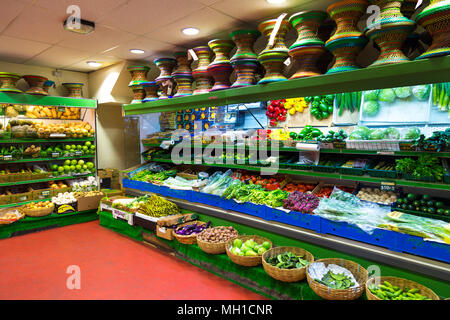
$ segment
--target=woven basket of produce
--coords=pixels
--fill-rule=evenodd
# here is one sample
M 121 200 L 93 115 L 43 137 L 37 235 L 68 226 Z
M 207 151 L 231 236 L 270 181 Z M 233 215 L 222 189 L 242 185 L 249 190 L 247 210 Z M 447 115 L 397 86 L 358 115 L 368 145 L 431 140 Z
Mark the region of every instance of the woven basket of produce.
M 172 231 L 174 236 L 177 240 L 179 242 L 183 244 L 197 244 L 197 236 L 206 229 L 210 226 L 210 222 L 206 223 L 202 221 L 191 221 L 179 225 L 175 227 Z
M 30 203 L 23 206 L 19 209 L 27 216 L 32 217 L 41 217 L 46 216 L 50 214 L 54 211 L 55 206 L 54 205 L 51 201 L 44 201 L 42 202 Z
M 226 252 L 231 261 L 239 265 L 250 267 L 251 266 L 256 266 L 262 263 L 262 254 L 273 247 L 272 243 L 269 239 L 255 235 L 244 235 L 236 238 L 228 240 L 226 247 Z M 245 251 L 241 249 L 245 247 Z M 241 251 L 242 255 L 239 254 Z
M 238 232 L 232 227 L 218 226 L 220 227 L 209 228 L 205 230 L 197 236 L 197 243 L 201 250 L 207 253 L 212 254 L 218 254 L 225 253 L 226 249 L 225 247 L 228 240 L 236 238 L 238 236 Z
M 386 276 L 382 277 L 374 277 L 367 280 L 366 285 L 366 295 L 368 300 L 440 300 L 440 298 L 430 289 L 416 282 L 409 280 L 396 277 Z
M 306 266 L 314 261 L 314 257 L 310 252 L 298 247 L 282 246 L 284 247 L 276 247 L 269 250 L 263 254 L 262 259 L 263 268 L 269 276 L 277 280 L 285 282 L 297 282 L 305 279 L 306 275 Z M 292 256 L 288 253 L 294 254 Z
M 363 294 L 368 276 L 367 270 L 357 263 L 352 261 L 336 258 L 330 258 L 328 259 L 321 259 L 314 262 L 315 263 L 323 262 L 325 266 L 332 264 L 340 266 L 350 271 L 357 282 L 358 286 L 345 289 L 334 289 L 312 278 L 310 274 L 311 263 L 306 269 L 307 280 L 310 287 L 317 295 L 327 300 L 354 300 L 359 298 Z M 337 278 L 341 279 L 343 275 L 337 275 L 341 278 Z M 348 277 L 347 279 L 342 279 L 345 281 L 349 281 Z M 349 287 L 348 283 L 344 286 Z

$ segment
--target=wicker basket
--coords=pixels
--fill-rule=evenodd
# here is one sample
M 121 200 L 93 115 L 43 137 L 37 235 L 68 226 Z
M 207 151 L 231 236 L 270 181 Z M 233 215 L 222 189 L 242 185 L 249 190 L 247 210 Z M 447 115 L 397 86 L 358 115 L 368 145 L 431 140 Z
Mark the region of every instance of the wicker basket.
M 183 244 L 196 244 L 197 242 L 197 235 L 201 233 L 199 233 L 185 236 L 184 235 L 180 235 L 175 233 L 175 228 L 181 227 L 184 226 L 191 225 L 196 223 L 201 225 L 205 225 L 206 223 L 202 221 L 191 221 L 175 226 L 173 230 L 172 231 L 173 235 L 177 240 L 179 242 Z
M 281 254 L 287 252 L 291 252 L 297 255 L 303 255 L 305 260 L 311 263 L 314 261 L 313 255 L 309 252 L 301 248 L 295 247 L 283 246 L 285 247 L 276 247 L 271 249 L 264 253 L 262 257 L 262 261 L 263 267 L 267 274 L 273 278 L 280 281 L 287 282 L 297 282 L 305 279 L 306 275 L 306 266 L 302 268 L 292 269 L 283 269 L 273 266 L 266 262 L 267 258 Z
M 230 239 L 226 244 L 226 252 L 231 261 L 239 265 L 250 267 L 251 266 L 256 266 L 262 263 L 262 256 L 239 256 L 234 254 L 230 252 L 230 248 L 233 244 L 234 239 Z M 257 244 L 261 244 L 266 241 L 270 243 L 272 249 L 273 245 L 269 239 L 255 235 L 245 235 L 236 237 L 240 239 L 244 242 L 248 240 L 253 239 Z
M 324 299 L 329 300 L 354 300 L 359 298 L 363 294 L 367 280 L 368 276 L 367 270 L 360 265 L 352 261 L 336 258 L 330 258 L 328 259 L 321 259 L 314 262 L 323 262 L 326 266 L 330 264 L 335 264 L 345 268 L 351 272 L 357 281 L 359 285 L 359 287 L 341 290 L 342 289 L 332 289 L 316 281 L 309 276 L 309 265 L 306 272 L 307 276 L 307 280 L 310 287 L 316 294 Z
M 405 288 L 413 289 L 414 288 L 419 289 L 418 293 L 434 300 L 440 300 L 439 296 L 435 294 L 432 290 L 416 282 L 409 280 L 396 277 L 389 276 L 377 277 L 369 278 L 366 283 L 366 295 L 368 300 L 382 300 L 375 295 L 371 293 L 371 292 L 368 288 L 372 283 L 373 285 L 377 279 L 381 285 L 384 281 L 388 281 L 390 283 L 394 286 L 397 286 L 402 289 Z
M 46 216 L 50 214 L 54 211 L 55 208 L 53 204 L 52 206 L 48 208 L 30 209 L 26 209 L 25 207 L 21 207 L 20 210 L 21 211 L 27 216 L 32 217 L 41 217 Z
M 225 247 L 227 242 L 225 242 L 215 243 L 202 241 L 202 240 L 197 238 L 197 243 L 201 250 L 207 253 L 212 254 L 218 254 L 225 253 L 226 251 Z M 236 239 L 235 238 L 235 237 L 231 239 L 232 240 Z

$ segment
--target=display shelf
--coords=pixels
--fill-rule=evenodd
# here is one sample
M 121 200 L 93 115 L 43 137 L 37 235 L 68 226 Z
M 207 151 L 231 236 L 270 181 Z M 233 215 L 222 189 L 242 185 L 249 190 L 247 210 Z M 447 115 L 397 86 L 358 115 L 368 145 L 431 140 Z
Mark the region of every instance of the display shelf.
M 34 200 L 28 201 L 15 203 L 0 205 L 0 209 L 4 208 L 8 208 L 21 206 L 30 203 L 32 203 L 46 201 L 51 201 L 51 198 L 48 198 L 44 199 Z
M 14 93 L 0 92 L 0 103 L 9 104 L 23 104 L 27 105 L 48 106 L 52 106 L 90 108 L 97 109 L 97 102 L 95 99 L 73 98 L 65 97 L 47 96 L 35 95 L 23 93 Z
M 244 103 L 318 95 L 397 87 L 450 81 L 450 56 L 430 58 L 389 65 L 367 68 L 344 72 L 303 78 L 260 85 L 225 90 L 197 95 L 154 101 L 144 103 L 123 105 L 125 116 L 149 113 L 163 112 L 205 107 Z
M 7 186 L 17 185 L 30 184 L 44 182 L 62 180 L 66 180 L 84 178 L 91 176 L 95 176 L 95 173 L 91 173 L 89 174 L 85 174 L 73 176 L 66 176 L 49 178 L 36 180 L 16 181 L 14 182 L 0 183 L 0 187 Z
M 22 163 L 34 162 L 38 162 L 55 161 L 62 160 L 81 159 L 90 159 L 95 158 L 95 155 L 88 155 L 84 156 L 74 156 L 68 157 L 48 158 L 30 158 L 17 160 L 5 161 L 0 160 L 0 164 Z
M 243 164 L 218 164 L 196 163 L 192 162 L 188 164 L 199 164 L 212 167 L 217 167 L 235 169 L 241 169 L 251 171 L 259 171 L 263 170 L 266 172 L 276 172 L 280 174 L 285 174 L 301 176 L 308 176 L 344 180 L 366 182 L 372 183 L 393 182 L 398 186 L 415 187 L 432 189 L 449 190 L 450 192 L 450 184 L 438 183 L 432 183 L 399 179 L 384 178 L 372 177 L 364 175 L 363 176 L 349 175 L 345 175 L 337 173 L 331 173 L 311 171 L 306 171 L 284 168 L 279 168 L 261 167 Z M 156 162 L 173 163 L 172 159 L 155 159 L 150 160 Z
M 95 141 L 95 137 L 91 137 L 87 138 L 77 138 L 57 139 L 18 139 L 4 140 L 0 140 L 0 144 L 17 144 L 32 143 L 30 144 L 39 143 L 55 143 L 76 142 L 80 142 Z

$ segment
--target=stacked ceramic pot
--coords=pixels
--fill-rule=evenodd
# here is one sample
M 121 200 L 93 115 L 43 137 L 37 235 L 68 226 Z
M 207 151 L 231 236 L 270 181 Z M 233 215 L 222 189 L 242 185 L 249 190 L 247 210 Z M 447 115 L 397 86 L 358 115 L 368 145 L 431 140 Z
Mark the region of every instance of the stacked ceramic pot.
M 23 77 L 18 74 L 6 72 L 0 72 L 0 92 L 13 92 L 22 93 L 22 91 L 17 88 L 16 85 L 17 81 Z
M 211 62 L 211 59 L 213 55 L 213 51 L 211 50 L 209 46 L 200 46 L 192 49 L 197 56 L 198 60 L 198 64 L 196 68 L 192 72 L 192 76 L 194 77 L 196 86 L 193 92 L 194 95 L 205 93 L 207 93 L 211 90 L 212 86 L 213 79 L 208 71 L 208 67 Z
M 141 84 L 147 81 L 147 74 L 150 69 L 149 67 L 145 66 L 129 66 L 127 68 L 130 73 L 132 77 L 131 82 L 130 80 L 129 86 L 133 92 L 133 99 L 131 103 L 132 104 L 139 103 L 143 102 L 142 101 L 145 97 L 145 92 Z
M 261 33 L 256 30 L 237 30 L 230 33 L 230 36 L 234 42 L 237 48 L 235 53 L 230 60 L 235 72 L 236 78 L 235 82 L 232 85 L 232 87 L 241 87 L 250 86 L 256 84 L 256 73 L 259 67 L 258 56 L 253 49 L 254 44 Z
M 419 56 L 417 59 L 427 58 L 446 55 L 450 54 L 450 0 L 430 0 L 430 4 L 421 12 L 416 17 L 416 22 L 423 27 L 429 32 L 433 39 L 432 43 L 425 53 Z
M 210 75 L 214 80 L 214 84 L 210 91 L 215 91 L 227 89 L 231 87 L 230 78 L 231 74 L 233 70 L 230 60 L 229 55 L 231 51 L 234 47 L 234 42 L 230 40 L 215 39 L 208 42 L 209 46 L 215 55 L 215 59 L 209 64 L 207 69 Z
M 174 82 L 172 74 L 173 70 L 177 63 L 176 59 L 170 58 L 160 58 L 153 61 L 160 70 L 160 75 L 155 79 L 156 85 L 157 83 L 159 90 L 160 88 L 160 93 L 159 97 L 157 96 L 158 99 L 167 99 L 172 97 L 172 91 L 174 87 Z M 148 87 L 151 91 L 150 87 Z
M 290 26 L 288 20 L 282 20 L 278 30 L 276 34 L 273 38 L 273 43 L 270 43 L 271 36 L 277 23 L 277 19 L 272 19 L 263 22 L 258 26 L 258 30 L 269 39 L 269 42 L 264 50 L 259 54 L 258 59 L 266 71 L 264 77 L 258 82 L 259 84 L 282 81 L 286 81 L 288 79 L 283 75 L 284 63 L 289 56 L 288 53 L 289 49 L 285 45 L 285 38 Z
M 358 30 L 357 23 L 365 12 L 369 4 L 368 0 L 345 0 L 333 4 L 327 8 L 327 11 L 330 16 L 337 24 L 337 28 L 335 32 L 325 44 L 325 47 L 335 56 L 335 61 L 332 67 L 326 73 L 334 73 L 360 69 L 356 62 L 357 57 L 369 40 Z
M 418 0 L 404 0 L 404 1 L 401 6 L 401 12 L 406 18 L 411 19 L 411 18 L 414 13 L 416 9 L 416 6 L 418 2 Z
M 403 0 L 371 0 L 371 3 L 380 7 L 380 13 L 379 17 L 376 17 L 372 23 L 366 27 L 364 31 L 365 35 L 376 43 L 380 49 L 380 54 L 376 61 L 370 65 L 370 67 L 375 66 L 399 63 L 409 61 L 401 49 L 407 37 L 415 28 L 415 22 L 403 16 L 400 9 Z
M 141 101 L 144 102 L 154 101 L 158 100 L 158 92 L 159 86 L 156 81 L 147 81 L 149 82 L 144 82 L 140 84 L 145 92 L 145 98 Z
M 29 88 L 25 93 L 37 95 L 49 95 L 47 94 L 49 93 L 44 90 L 44 84 L 48 79 L 44 77 L 36 75 L 24 75 L 23 78 L 25 79 L 29 86 Z
M 172 75 L 177 85 L 177 91 L 174 97 L 188 96 L 192 95 L 192 87 L 193 79 L 190 59 L 189 61 L 187 52 L 175 52 L 174 55 L 177 61 L 177 68 L 173 71 Z
M 320 11 L 302 11 L 291 16 L 289 20 L 293 27 L 297 30 L 298 36 L 294 44 L 289 47 L 289 56 L 298 63 L 298 68 L 294 75 L 289 79 L 293 79 L 320 75 L 321 73 L 317 66 L 317 62 L 326 51 L 324 43 L 318 36 L 318 29 L 321 23 L 327 18 L 327 13 Z
M 84 84 L 82 83 L 64 83 L 62 84 L 68 91 L 67 97 L 76 98 L 82 98 L 82 88 Z
M 55 82 L 51 80 L 47 80 L 44 84 L 43 88 L 45 92 L 46 91 L 48 94 L 50 89 L 52 86 L 54 89 L 55 85 Z

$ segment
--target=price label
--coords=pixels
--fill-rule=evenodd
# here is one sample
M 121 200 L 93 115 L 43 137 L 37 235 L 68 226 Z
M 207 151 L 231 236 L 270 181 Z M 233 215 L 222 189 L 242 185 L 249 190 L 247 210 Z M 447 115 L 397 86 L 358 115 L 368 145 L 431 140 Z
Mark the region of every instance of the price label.
M 64 107 L 58 107 L 57 111 L 58 109 L 58 112 L 60 112 L 64 113 L 66 110 L 66 108 Z
M 83 154 L 82 151 L 75 151 L 75 156 L 81 156 Z
M 381 182 L 380 190 L 385 191 L 395 191 L 395 186 L 396 186 L 395 182 Z
M 3 158 L 4 161 L 11 161 L 12 159 L 12 155 L 4 155 Z
M 52 152 L 51 156 L 52 154 L 52 158 L 56 158 L 60 157 L 60 153 L 58 152 Z
M 377 154 L 380 155 L 395 155 L 395 152 L 393 151 L 378 151 Z
M 46 190 L 47 191 L 42 191 L 41 195 L 44 197 L 48 197 L 50 195 L 50 191 Z

